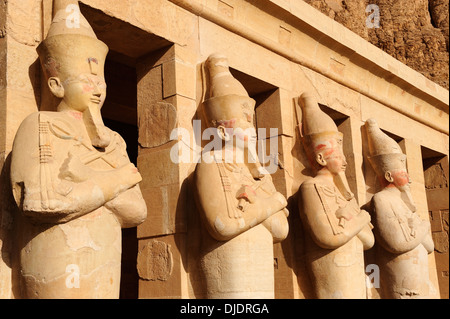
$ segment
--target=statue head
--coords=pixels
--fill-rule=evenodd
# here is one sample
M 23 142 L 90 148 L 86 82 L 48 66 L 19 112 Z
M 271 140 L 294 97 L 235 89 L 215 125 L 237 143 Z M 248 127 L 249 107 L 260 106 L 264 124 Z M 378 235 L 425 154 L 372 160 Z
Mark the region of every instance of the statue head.
M 77 0 L 54 0 L 54 16 L 47 37 L 37 48 L 41 63 L 48 82 L 48 86 L 53 95 L 61 99 L 58 111 L 70 110 L 82 113 L 83 118 L 94 146 L 103 148 L 109 145 L 109 136 L 105 130 L 100 111 L 106 98 L 106 85 L 104 75 L 104 68 L 108 47 L 103 42 L 98 40 L 90 25 L 80 12 Z
M 203 102 L 203 111 L 207 126 L 216 128 L 219 136 L 222 140 L 227 141 L 232 138 L 237 138 L 236 146 L 248 148 L 250 139 L 256 141 L 256 131 L 253 122 L 256 101 L 249 97 L 247 92 L 240 82 L 235 79 L 230 72 L 227 58 L 219 54 L 214 54 L 209 57 L 205 63 L 205 68 L 208 69 L 210 82 L 209 97 Z
M 343 134 L 339 132 L 335 123 L 326 113 L 321 110 L 316 100 L 308 93 L 303 93 L 299 98 L 298 102 L 302 108 L 302 142 L 312 168 L 316 171 L 328 171 L 333 177 L 334 182 L 346 199 L 350 200 L 354 196 L 348 185 L 345 173 L 347 162 L 343 150 Z
M 299 103 L 302 107 L 302 141 L 311 164 L 314 169 L 319 170 L 326 168 L 333 174 L 338 174 L 344 171 L 347 163 L 343 151 L 343 134 L 339 132 L 335 123 L 327 114 L 320 109 L 318 104 L 311 95 L 307 93 L 303 93 L 299 99 Z
M 407 171 L 406 162 L 406 158 L 397 142 L 382 131 L 375 119 L 368 119 L 365 124 L 368 139 L 369 153 L 368 159 L 380 180 L 383 186 L 390 187 L 396 187 L 401 191 L 405 201 L 412 210 L 415 211 L 415 206 L 410 193 L 410 179 Z

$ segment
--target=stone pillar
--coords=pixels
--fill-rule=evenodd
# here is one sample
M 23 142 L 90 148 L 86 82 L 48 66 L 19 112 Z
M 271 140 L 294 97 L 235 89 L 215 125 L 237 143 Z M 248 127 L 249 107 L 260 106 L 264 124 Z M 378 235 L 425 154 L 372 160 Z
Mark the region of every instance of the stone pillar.
M 449 165 L 448 156 L 440 156 L 427 159 L 424 163 L 425 169 L 425 185 L 431 222 L 431 229 L 435 247 L 435 252 L 437 271 L 440 289 L 441 299 L 449 299 L 449 195 L 449 187 L 448 183 L 449 179 Z
M 137 265 L 140 278 L 139 287 L 139 298 L 188 298 L 188 279 L 184 263 L 186 259 L 186 205 L 184 205 L 186 187 L 183 183 L 190 173 L 190 164 L 176 163 L 171 156 L 171 151 L 178 141 L 171 141 L 172 130 L 178 127 L 192 131 L 192 119 L 196 110 L 196 97 L 195 84 L 196 72 L 195 59 L 189 57 L 189 52 L 175 44 L 170 47 L 156 52 L 139 61 L 137 66 L 138 80 L 138 108 L 139 146 L 138 167 L 143 177 L 141 188 L 148 207 L 148 220 L 138 227 L 139 251 Z
M 293 102 L 293 98 L 287 90 L 280 88 L 268 96 L 264 95 L 264 101 L 258 104 L 256 111 L 256 120 L 258 129 L 263 128 L 267 131 L 265 136 L 258 136 L 259 140 L 265 140 L 265 155 L 267 155 L 266 161 L 270 161 L 271 168 L 276 167 L 274 172 L 270 171 L 276 189 L 288 199 L 292 194 L 292 177 L 293 171 L 292 162 L 291 145 L 294 133 Z M 287 299 L 295 297 L 295 288 L 297 280 L 294 271 L 294 259 L 291 253 L 294 243 L 291 235 L 292 229 L 289 235 L 284 241 L 274 244 L 274 265 L 275 287 L 275 299 Z M 271 129 L 277 129 L 277 132 L 271 133 Z M 276 144 L 278 149 L 272 149 Z
M 7 3 L 3 2 L 0 2 L 0 115 L 0 170 L 4 176 L 3 170 L 5 161 L 5 151 L 6 119 L 6 63 L 7 59 L 6 22 Z M 5 221 L 6 221 L 6 214 L 8 214 L 2 204 L 0 204 L 0 276 L 0 299 L 10 298 L 11 290 L 11 271 L 9 259 L 9 251 L 6 239 L 8 233 Z M 3 203 L 3 199 L 5 192 L 5 184 L 2 177 L 0 180 L 0 203 Z
M 0 6 L 0 254 L 0 299 L 12 298 L 11 265 L 12 260 L 11 251 L 11 230 L 15 206 L 10 187 L 9 174 L 9 155 L 11 151 L 14 137 L 18 127 L 24 118 L 29 114 L 38 110 L 40 99 L 39 81 L 40 69 L 36 48 L 42 38 L 41 33 L 41 1 L 35 0 L 28 0 L 24 1 L 1 1 Z

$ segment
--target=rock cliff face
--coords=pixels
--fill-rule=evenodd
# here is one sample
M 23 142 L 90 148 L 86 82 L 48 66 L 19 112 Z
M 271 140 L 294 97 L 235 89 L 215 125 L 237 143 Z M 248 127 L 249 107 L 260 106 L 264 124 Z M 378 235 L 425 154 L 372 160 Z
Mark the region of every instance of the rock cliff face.
M 389 54 L 443 87 L 449 90 L 449 0 L 311 0 L 303 0 L 351 30 Z M 366 20 L 373 12 L 365 12 L 369 4 L 377 5 L 380 13 L 379 28 L 371 28 L 366 26 Z

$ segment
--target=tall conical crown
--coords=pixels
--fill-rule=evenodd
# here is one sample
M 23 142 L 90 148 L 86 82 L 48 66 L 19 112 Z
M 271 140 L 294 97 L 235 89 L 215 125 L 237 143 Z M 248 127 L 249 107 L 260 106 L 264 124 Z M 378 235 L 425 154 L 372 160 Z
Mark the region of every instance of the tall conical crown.
M 256 102 L 248 96 L 247 92 L 241 83 L 234 78 L 229 69 L 228 61 L 225 56 L 218 54 L 214 54 L 209 57 L 205 63 L 205 67 L 208 71 L 209 75 L 209 97 L 203 102 L 203 107 L 207 122 L 211 126 L 217 126 L 218 123 L 236 118 L 241 118 L 246 114 L 253 113 Z
M 307 152 L 313 154 L 317 151 L 321 151 L 325 149 L 318 146 L 328 147 L 321 143 L 330 138 L 343 139 L 343 133 L 339 132 L 336 125 L 330 116 L 321 110 L 316 100 L 308 93 L 304 93 L 298 99 L 299 103 L 302 108 L 302 141 Z
M 302 107 L 302 132 L 304 136 L 312 135 L 320 133 L 329 132 L 338 132 L 337 126 L 331 118 L 331 117 L 321 110 L 318 104 L 313 97 L 313 96 L 308 93 L 303 93 L 299 98 L 299 103 Z
M 369 160 L 375 170 L 379 176 L 384 176 L 385 172 L 397 168 L 405 168 L 404 164 L 407 156 L 403 154 L 402 150 L 397 142 L 382 131 L 378 125 L 377 121 L 372 118 L 366 121 L 365 126 L 368 138 L 369 154 Z
M 397 142 L 386 134 L 380 129 L 376 120 L 372 118 L 366 121 L 365 126 L 367 131 L 368 137 L 369 148 L 370 156 L 372 157 L 380 155 L 391 154 L 403 154 L 401 149 Z
M 105 59 L 108 52 L 108 47 L 102 41 L 98 40 L 92 28 L 81 12 L 77 0 L 54 0 L 53 7 L 53 19 L 46 39 L 38 46 L 37 50 L 45 73 L 47 77 L 57 76 L 64 78 L 84 73 L 89 73 L 98 75 L 103 77 Z

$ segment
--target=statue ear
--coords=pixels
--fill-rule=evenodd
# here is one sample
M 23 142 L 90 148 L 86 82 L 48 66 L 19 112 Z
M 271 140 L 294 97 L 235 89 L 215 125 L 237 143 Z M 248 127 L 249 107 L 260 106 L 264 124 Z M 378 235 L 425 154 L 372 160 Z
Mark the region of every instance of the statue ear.
M 394 180 L 390 171 L 386 171 L 385 174 L 385 179 L 390 183 L 392 183 Z
M 316 156 L 316 162 L 322 166 L 326 166 L 327 164 L 327 160 L 326 162 L 325 158 L 322 153 L 318 153 Z
M 64 88 L 59 78 L 57 77 L 50 77 L 48 81 L 48 85 L 52 94 L 59 98 L 63 98 L 64 96 Z
M 229 135 L 226 131 L 226 129 L 223 125 L 219 125 L 217 128 L 218 134 L 221 139 L 225 141 L 229 141 L 230 140 L 230 136 Z

